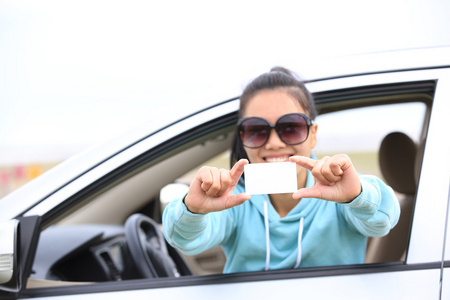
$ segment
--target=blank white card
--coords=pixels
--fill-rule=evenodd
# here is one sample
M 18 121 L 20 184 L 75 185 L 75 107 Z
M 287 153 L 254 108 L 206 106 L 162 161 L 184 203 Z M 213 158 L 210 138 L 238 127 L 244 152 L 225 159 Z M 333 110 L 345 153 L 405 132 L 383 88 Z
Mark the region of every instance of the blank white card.
M 246 193 L 255 195 L 256 194 L 268 194 L 291 193 L 297 191 L 297 180 L 296 163 L 292 162 L 283 162 L 279 163 L 270 163 L 248 164 L 244 166 L 245 186 Z

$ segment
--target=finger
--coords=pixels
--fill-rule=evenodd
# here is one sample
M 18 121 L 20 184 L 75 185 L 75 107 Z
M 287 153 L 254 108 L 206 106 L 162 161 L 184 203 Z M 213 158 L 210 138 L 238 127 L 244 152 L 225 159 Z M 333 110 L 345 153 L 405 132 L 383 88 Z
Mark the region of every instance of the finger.
M 293 193 L 292 198 L 293 196 L 293 199 L 312 198 L 322 199 L 324 198 L 322 193 L 320 189 L 316 187 L 313 187 L 309 188 L 303 188 Z
M 328 182 L 328 183 L 332 184 L 340 180 L 341 180 L 343 171 L 342 172 L 339 162 L 335 160 L 337 159 L 331 158 L 324 162 L 324 163 L 322 167 L 321 173 L 323 176 Z
M 223 194 L 224 192 L 228 190 L 232 183 L 232 179 L 231 176 L 230 171 L 224 169 L 220 169 L 220 189 L 217 193 L 217 196 L 219 196 Z
M 316 161 L 316 165 L 314 167 L 311 171 L 311 172 L 315 179 L 319 181 L 324 184 L 329 185 L 334 183 L 334 181 L 329 179 L 331 179 L 332 175 L 330 175 L 331 172 L 329 168 L 329 162 L 330 157 L 326 156 L 321 159 Z
M 346 170 L 352 166 L 352 164 L 351 160 L 349 156 L 344 154 L 340 154 L 333 157 L 338 165 L 339 165 L 340 170 L 342 170 L 342 172 Z
M 208 190 L 205 190 L 207 196 L 212 197 L 216 197 L 221 189 L 221 173 L 219 169 L 215 168 L 211 168 L 210 171 L 212 175 L 212 184 L 210 185 Z
M 317 161 L 311 158 L 304 156 L 292 156 L 288 159 L 292 162 L 294 162 L 299 165 L 311 171 L 314 167 L 315 166 Z
M 331 164 L 330 165 L 330 172 L 336 177 L 342 178 L 341 177 L 341 176 L 343 173 L 343 171 L 340 163 L 339 162 L 335 162 Z
M 205 166 L 201 168 L 197 174 L 197 180 L 199 180 L 201 188 L 206 195 L 210 197 L 214 197 L 218 192 L 220 189 L 220 172 L 217 168 L 209 167 L 205 167 Z
M 230 174 L 232 181 L 232 185 L 237 185 L 238 182 L 242 175 L 244 171 L 244 166 L 248 164 L 249 163 L 247 159 L 241 159 L 234 165 L 230 172 Z
M 246 193 L 241 193 L 239 194 L 230 196 L 227 200 L 226 200 L 224 209 L 232 208 L 232 207 L 243 204 L 243 203 L 251 198 L 251 195 Z
M 201 189 L 205 192 L 208 191 L 213 182 L 213 179 L 212 174 L 209 167 L 205 167 L 205 166 L 200 168 L 196 176 L 196 179 L 200 184 Z
M 313 176 L 318 180 L 326 184 L 331 184 L 336 181 L 333 177 L 329 175 L 330 171 L 326 169 L 324 174 L 324 166 L 325 162 L 331 157 L 325 157 L 320 160 L 316 160 L 305 156 L 293 156 L 288 159 L 289 160 L 296 163 L 301 166 L 311 171 Z
M 350 158 L 346 155 L 336 155 L 332 157 L 325 163 L 325 164 L 323 168 L 323 173 L 324 175 L 329 181 L 334 182 L 341 180 L 345 170 L 352 166 Z

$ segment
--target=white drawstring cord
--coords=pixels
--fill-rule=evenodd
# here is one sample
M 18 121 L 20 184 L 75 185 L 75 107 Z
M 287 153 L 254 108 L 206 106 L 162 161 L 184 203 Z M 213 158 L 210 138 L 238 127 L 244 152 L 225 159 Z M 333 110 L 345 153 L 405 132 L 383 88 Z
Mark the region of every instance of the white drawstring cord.
M 301 244 L 303 229 L 303 223 L 304 217 L 301 217 L 300 222 L 299 228 L 298 241 L 298 247 L 297 260 L 295 265 L 294 268 L 296 268 L 300 265 L 302 257 L 302 251 Z
M 270 259 L 270 238 L 269 229 L 268 208 L 268 204 L 267 200 L 264 200 L 264 220 L 265 224 L 266 242 L 266 256 L 265 271 L 269 271 Z M 302 238 L 303 230 L 303 225 L 304 217 L 301 217 L 299 224 L 298 243 L 298 247 L 297 260 L 295 265 L 294 268 L 298 268 L 301 262 L 302 254 L 301 242 Z
M 270 238 L 269 229 L 268 210 L 268 205 L 267 200 L 264 200 L 264 219 L 265 223 L 266 241 L 266 256 L 265 271 L 269 270 L 270 258 Z

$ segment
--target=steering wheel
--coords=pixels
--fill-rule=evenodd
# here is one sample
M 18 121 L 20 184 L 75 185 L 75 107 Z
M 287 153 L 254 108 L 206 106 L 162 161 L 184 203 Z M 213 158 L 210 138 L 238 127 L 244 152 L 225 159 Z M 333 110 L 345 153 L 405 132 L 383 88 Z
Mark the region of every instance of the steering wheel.
M 157 223 L 150 218 L 142 214 L 133 214 L 126 220 L 125 227 L 125 235 L 130 253 L 140 275 L 146 278 L 169 277 L 179 277 L 180 275 L 174 262 L 169 254 L 163 234 L 159 228 Z

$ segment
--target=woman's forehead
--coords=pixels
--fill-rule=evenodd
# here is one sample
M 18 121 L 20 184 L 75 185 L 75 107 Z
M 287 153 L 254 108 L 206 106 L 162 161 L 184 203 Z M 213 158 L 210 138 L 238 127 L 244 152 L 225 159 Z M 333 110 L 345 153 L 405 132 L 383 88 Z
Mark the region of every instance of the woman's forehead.
M 280 116 L 289 113 L 306 113 L 304 109 L 298 100 L 289 93 L 285 91 L 279 90 L 265 90 L 258 93 L 248 100 L 243 112 L 243 117 L 247 117 L 256 116 L 265 118 L 270 121 L 271 118 L 275 120 Z

